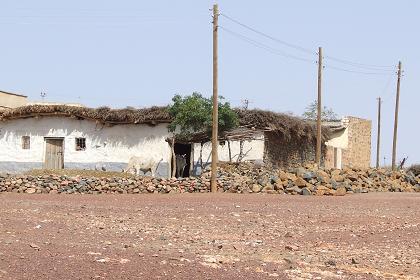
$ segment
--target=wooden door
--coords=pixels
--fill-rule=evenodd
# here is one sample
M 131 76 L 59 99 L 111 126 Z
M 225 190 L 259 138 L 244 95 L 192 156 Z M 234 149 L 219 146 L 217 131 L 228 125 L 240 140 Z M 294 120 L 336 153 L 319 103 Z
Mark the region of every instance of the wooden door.
M 63 139 L 47 139 L 49 138 L 45 139 L 46 145 L 46 149 L 44 167 L 46 169 L 63 169 L 64 167 L 64 162 L 63 143 Z

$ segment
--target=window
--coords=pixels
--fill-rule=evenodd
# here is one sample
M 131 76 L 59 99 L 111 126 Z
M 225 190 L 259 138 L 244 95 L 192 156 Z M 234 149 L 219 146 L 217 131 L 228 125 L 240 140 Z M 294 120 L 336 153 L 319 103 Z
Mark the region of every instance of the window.
M 76 151 L 84 151 L 86 148 L 86 138 L 76 138 L 75 141 L 76 147 Z
M 22 136 L 22 149 L 30 149 L 30 136 Z

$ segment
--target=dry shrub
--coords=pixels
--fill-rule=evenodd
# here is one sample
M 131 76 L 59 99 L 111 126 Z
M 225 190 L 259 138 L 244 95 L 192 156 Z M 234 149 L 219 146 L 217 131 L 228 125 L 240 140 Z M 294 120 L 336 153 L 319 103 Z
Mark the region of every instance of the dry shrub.
M 420 174 L 420 164 L 414 164 L 416 165 L 413 165 L 407 170 L 410 171 L 416 176 L 419 176 Z
M 102 123 L 121 124 L 163 123 L 170 123 L 172 120 L 167 107 L 152 107 L 148 108 L 136 109 L 130 107 L 123 109 L 112 109 L 108 107 L 91 108 L 80 106 L 58 105 L 29 105 L 3 111 L 0 112 L 0 120 L 5 120 L 43 116 L 61 116 L 79 119 L 87 119 L 97 121 Z M 255 109 L 253 110 L 248 110 L 234 109 L 238 115 L 240 126 L 245 127 L 273 131 L 286 140 L 296 139 L 308 143 L 314 142 L 316 138 L 316 124 L 311 121 L 304 120 L 301 118 L 280 113 Z M 322 130 L 323 142 L 327 141 L 330 136 L 330 129 L 324 126 Z

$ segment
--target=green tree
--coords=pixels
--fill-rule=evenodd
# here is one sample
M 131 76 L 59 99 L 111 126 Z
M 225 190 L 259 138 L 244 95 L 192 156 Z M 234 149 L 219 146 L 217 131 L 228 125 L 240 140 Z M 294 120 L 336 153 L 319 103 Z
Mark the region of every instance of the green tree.
M 317 108 L 318 104 L 317 99 L 310 104 L 306 107 L 306 110 L 302 115 L 303 118 L 309 120 L 316 120 L 317 118 Z M 328 121 L 337 120 L 338 116 L 331 108 L 327 108 L 325 105 L 322 109 L 321 116 L 321 120 L 324 121 Z
M 200 93 L 195 92 L 191 95 L 186 96 L 176 95 L 172 98 L 172 103 L 169 107 L 169 112 L 173 120 L 169 127 L 170 132 L 176 132 L 179 128 L 179 135 L 186 136 L 196 133 L 204 132 L 209 133 L 211 132 L 212 124 L 212 99 L 203 97 Z M 229 102 L 224 102 L 223 97 L 220 97 L 218 106 L 219 114 L 218 120 L 219 128 L 219 132 L 226 131 L 237 127 L 239 123 L 237 114 L 230 106 Z

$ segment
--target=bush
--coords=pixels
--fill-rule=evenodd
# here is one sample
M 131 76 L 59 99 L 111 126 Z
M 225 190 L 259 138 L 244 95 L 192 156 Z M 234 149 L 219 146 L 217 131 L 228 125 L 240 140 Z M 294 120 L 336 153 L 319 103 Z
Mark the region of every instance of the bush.
M 420 174 L 420 164 L 417 164 L 413 165 L 407 170 L 413 172 L 415 176 L 419 176 Z
M 191 95 L 186 96 L 176 95 L 172 98 L 172 103 L 169 107 L 169 112 L 173 120 L 169 127 L 170 132 L 175 132 L 179 127 L 179 136 L 188 136 L 196 133 L 205 132 L 209 134 L 211 133 L 212 125 L 212 110 L 213 106 L 211 98 L 206 98 L 196 92 Z M 223 97 L 220 95 L 218 106 L 218 116 L 219 132 L 227 131 L 237 127 L 239 124 L 238 114 L 231 108 L 229 103 L 224 101 Z

